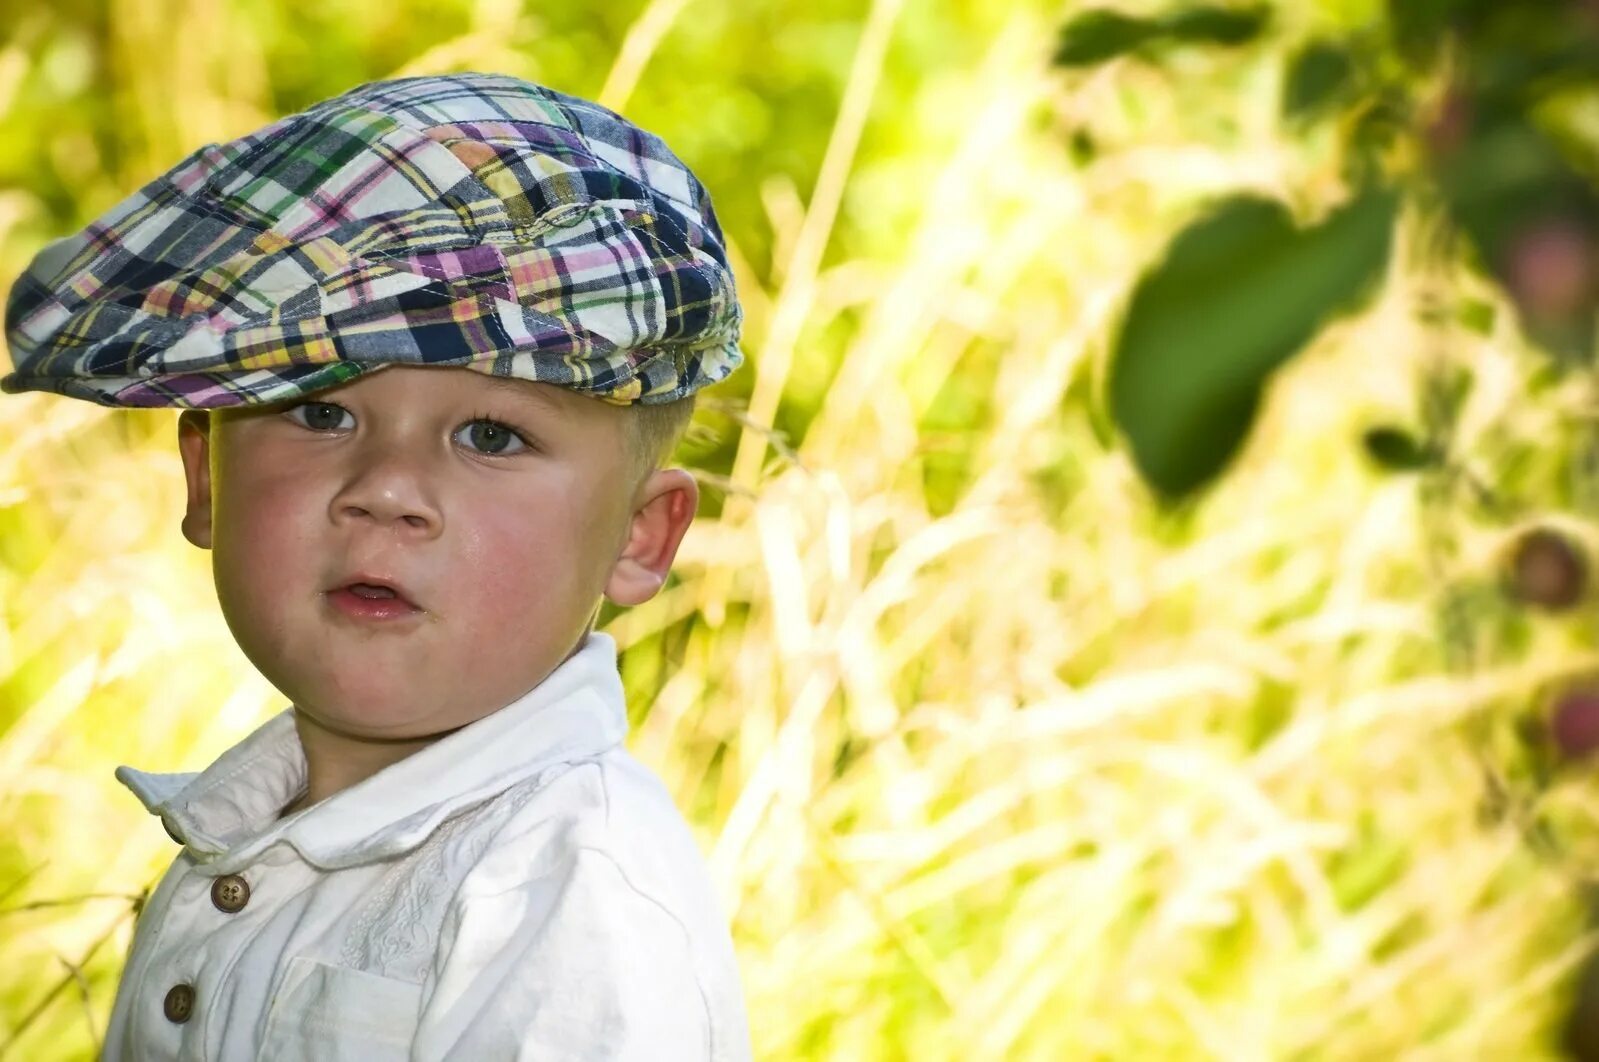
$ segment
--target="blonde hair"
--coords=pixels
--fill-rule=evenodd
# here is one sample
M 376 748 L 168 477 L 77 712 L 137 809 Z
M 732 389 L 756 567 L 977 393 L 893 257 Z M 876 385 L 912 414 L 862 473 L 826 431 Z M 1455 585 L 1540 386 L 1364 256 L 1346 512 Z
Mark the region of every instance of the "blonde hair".
M 667 403 L 651 404 L 636 403 L 628 409 L 627 439 L 636 472 L 641 478 L 669 461 L 691 420 L 695 405 L 693 395 Z

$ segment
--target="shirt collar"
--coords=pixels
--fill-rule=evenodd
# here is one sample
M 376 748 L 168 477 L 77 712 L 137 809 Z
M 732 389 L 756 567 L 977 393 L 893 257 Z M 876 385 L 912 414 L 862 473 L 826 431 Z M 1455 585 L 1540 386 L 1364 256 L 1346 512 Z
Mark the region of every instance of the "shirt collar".
M 451 814 L 483 801 L 553 765 L 593 758 L 623 741 L 628 727 L 613 639 L 596 632 L 540 684 L 515 701 L 312 806 L 281 820 L 276 815 L 306 787 L 306 763 L 290 707 L 273 717 L 199 773 L 155 774 L 120 765 L 114 773 L 201 863 L 213 864 L 218 874 L 240 869 L 277 841 L 287 841 L 307 862 L 327 870 L 388 858 L 414 848 Z

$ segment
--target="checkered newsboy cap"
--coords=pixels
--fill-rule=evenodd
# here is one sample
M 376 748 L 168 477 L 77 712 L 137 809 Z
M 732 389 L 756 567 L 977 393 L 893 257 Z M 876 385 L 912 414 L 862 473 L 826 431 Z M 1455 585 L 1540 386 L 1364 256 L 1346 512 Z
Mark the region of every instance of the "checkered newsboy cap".
M 705 188 L 661 140 L 601 106 L 507 76 L 464 73 L 370 83 L 228 143 L 204 146 L 75 235 L 51 244 L 38 254 L 9 293 L 4 328 L 16 370 L 0 380 L 5 392 L 51 391 L 112 406 L 209 408 L 290 400 L 390 364 L 445 365 L 551 383 L 620 404 L 671 402 L 727 376 L 738 365 L 741 312 L 721 233 Z

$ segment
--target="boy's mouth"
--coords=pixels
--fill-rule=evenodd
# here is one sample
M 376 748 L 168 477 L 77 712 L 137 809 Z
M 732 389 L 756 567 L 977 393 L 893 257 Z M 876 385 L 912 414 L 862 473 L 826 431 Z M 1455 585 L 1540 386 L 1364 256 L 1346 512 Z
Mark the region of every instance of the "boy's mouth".
M 398 585 L 382 577 L 360 572 L 353 577 L 331 588 L 329 593 L 343 592 L 365 600 L 393 600 L 413 608 L 419 607 L 406 597 Z

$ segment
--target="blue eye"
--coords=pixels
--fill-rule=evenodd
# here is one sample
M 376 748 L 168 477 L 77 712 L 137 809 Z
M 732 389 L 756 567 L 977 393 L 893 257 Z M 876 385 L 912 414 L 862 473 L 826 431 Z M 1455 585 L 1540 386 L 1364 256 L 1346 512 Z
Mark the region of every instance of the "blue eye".
M 470 444 L 485 454 L 498 455 L 518 452 L 530 448 L 524 439 L 515 430 L 504 424 L 484 418 L 477 418 L 465 425 L 457 432 L 457 437 L 462 432 L 469 433 Z
M 325 402 L 305 402 L 286 410 L 284 415 L 310 429 L 316 431 L 329 431 L 345 426 L 341 422 L 343 416 L 349 415 L 349 411 L 337 404 Z M 296 416 L 303 412 L 304 416 Z

